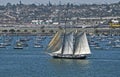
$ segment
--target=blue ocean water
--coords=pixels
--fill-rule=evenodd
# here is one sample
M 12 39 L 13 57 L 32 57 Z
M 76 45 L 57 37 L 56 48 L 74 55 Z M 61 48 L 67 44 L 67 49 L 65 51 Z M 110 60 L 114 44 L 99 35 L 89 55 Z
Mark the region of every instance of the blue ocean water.
M 45 49 L 49 41 L 49 37 L 47 37 L 41 42 L 40 43 L 45 47 L 41 48 L 37 48 L 33 47 L 33 41 L 35 40 L 35 36 L 30 36 L 31 41 L 27 42 L 29 46 L 22 49 L 14 49 L 13 46 L 15 42 L 15 40 L 23 36 L 14 36 L 11 44 L 13 45 L 9 46 L 5 47 L 7 48 L 0 48 L 0 77 L 119 77 L 120 75 L 120 48 L 112 48 L 105 50 L 107 49 L 97 49 L 91 48 L 91 52 L 93 53 L 84 60 L 82 60 L 76 59 L 78 60 L 66 59 L 53 59 L 52 57 L 45 53 Z

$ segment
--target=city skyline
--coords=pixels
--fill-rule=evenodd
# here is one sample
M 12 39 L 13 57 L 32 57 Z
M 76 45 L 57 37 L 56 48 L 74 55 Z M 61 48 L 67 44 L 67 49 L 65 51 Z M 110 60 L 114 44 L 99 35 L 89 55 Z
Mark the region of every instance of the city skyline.
M 7 3 L 16 4 L 20 2 L 20 1 L 24 4 L 34 4 L 32 3 L 37 4 L 46 4 L 50 2 L 53 4 L 60 4 L 58 3 L 64 4 L 68 3 L 79 4 L 107 4 L 119 2 L 119 0 L 63 0 L 65 1 L 61 0 L 2 0 L 4 1 L 0 0 L 0 5 L 6 5 Z

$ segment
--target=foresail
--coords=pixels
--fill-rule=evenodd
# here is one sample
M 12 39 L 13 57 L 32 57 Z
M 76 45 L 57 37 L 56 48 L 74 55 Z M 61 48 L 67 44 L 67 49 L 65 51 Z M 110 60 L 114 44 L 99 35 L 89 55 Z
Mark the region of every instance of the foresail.
M 62 42 L 61 34 L 63 34 L 61 32 L 57 32 L 50 42 L 48 46 L 47 50 L 54 51 L 58 51 L 60 49 Z
M 72 32 L 70 33 L 65 35 L 65 40 L 64 43 L 65 41 L 64 46 L 63 48 L 65 48 L 63 50 L 63 54 L 73 54 L 73 33 Z
M 61 54 L 62 50 L 62 46 L 59 48 L 60 49 L 52 53 L 55 54 Z
M 74 55 L 75 53 L 75 55 L 86 54 L 91 54 L 90 47 L 89 49 L 88 41 L 86 35 L 86 33 L 82 33 L 84 34 L 78 36 L 77 38 L 78 40 L 77 39 L 78 43 L 75 44 L 77 44 L 76 47 Z

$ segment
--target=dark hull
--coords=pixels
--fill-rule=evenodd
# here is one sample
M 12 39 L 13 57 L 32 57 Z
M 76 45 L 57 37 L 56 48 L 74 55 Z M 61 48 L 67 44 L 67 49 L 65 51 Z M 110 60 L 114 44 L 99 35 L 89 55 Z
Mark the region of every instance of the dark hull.
M 86 59 L 86 55 L 82 56 L 60 56 L 54 55 L 53 58 L 60 59 Z
M 14 47 L 14 49 L 23 49 L 23 47 Z

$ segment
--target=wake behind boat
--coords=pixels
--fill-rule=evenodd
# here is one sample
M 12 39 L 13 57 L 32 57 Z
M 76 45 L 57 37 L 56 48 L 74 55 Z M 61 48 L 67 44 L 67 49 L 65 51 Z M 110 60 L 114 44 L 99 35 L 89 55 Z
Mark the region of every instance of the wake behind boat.
M 50 42 L 48 46 L 48 50 L 53 51 L 52 53 L 48 53 L 54 58 L 59 58 L 74 59 L 84 59 L 88 56 L 87 55 L 91 54 L 91 53 L 88 43 L 87 37 L 85 32 L 81 33 L 77 33 L 73 32 L 67 33 L 62 34 L 62 32 L 57 32 Z

